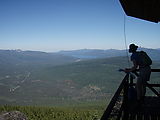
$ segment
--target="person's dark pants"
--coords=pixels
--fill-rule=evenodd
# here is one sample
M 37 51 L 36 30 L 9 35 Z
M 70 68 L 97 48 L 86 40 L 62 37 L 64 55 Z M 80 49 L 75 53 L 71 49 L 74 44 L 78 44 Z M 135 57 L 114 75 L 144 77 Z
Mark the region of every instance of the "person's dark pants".
M 140 100 L 144 98 L 146 91 L 146 82 L 149 81 L 151 72 L 151 70 L 150 66 L 145 66 L 147 67 L 140 68 L 139 73 L 139 78 L 138 76 L 136 85 L 137 95 L 137 100 Z

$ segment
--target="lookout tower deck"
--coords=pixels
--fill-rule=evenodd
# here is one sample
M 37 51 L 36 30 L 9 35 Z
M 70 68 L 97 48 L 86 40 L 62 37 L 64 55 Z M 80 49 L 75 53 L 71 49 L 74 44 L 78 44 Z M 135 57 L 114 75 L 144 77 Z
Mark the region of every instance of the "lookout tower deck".
M 119 87 L 114 95 L 111 100 L 102 117 L 101 116 L 101 120 L 160 120 L 160 91 L 159 91 L 155 88 L 160 88 L 160 84 L 153 84 L 147 83 L 147 87 L 154 93 L 154 96 L 145 96 L 144 101 L 140 103 L 139 104 L 136 100 L 132 99 L 129 98 L 129 94 L 128 93 L 130 88 L 136 85 L 133 83 L 133 79 L 132 75 L 128 74 L 126 74 Z M 152 72 L 160 72 L 160 69 L 152 69 Z
M 146 97 L 144 100 L 144 101 L 141 105 L 137 106 L 135 102 L 135 105 L 134 103 L 128 106 L 128 113 L 126 114 L 129 114 L 125 117 L 129 120 L 160 120 L 160 98 L 158 97 Z

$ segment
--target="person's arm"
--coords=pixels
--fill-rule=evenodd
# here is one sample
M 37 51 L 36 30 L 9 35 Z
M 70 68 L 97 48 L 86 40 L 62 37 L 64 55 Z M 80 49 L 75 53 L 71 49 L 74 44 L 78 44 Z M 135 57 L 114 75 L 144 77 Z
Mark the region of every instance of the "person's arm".
M 131 61 L 133 62 L 133 67 L 131 68 L 127 68 L 126 67 L 125 72 L 132 72 L 136 70 L 138 66 L 135 60 Z

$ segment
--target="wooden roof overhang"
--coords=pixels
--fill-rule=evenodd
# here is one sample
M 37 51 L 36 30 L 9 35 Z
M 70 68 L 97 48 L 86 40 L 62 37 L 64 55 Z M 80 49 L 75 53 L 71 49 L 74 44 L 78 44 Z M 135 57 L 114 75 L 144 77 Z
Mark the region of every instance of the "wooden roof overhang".
M 130 16 L 138 18 L 149 21 L 157 23 L 160 22 L 160 0 L 119 0 L 123 8 L 123 9 L 128 16 Z

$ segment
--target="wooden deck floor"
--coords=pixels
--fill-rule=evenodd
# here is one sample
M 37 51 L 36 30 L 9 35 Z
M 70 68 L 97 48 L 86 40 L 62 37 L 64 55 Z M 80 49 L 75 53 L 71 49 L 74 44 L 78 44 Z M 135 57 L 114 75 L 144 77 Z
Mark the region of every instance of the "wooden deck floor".
M 141 104 L 137 104 L 137 103 L 132 101 L 129 105 L 128 108 L 129 108 L 128 112 L 129 112 L 128 116 L 128 120 L 160 120 L 160 97 L 147 97 L 143 100 L 145 101 Z

